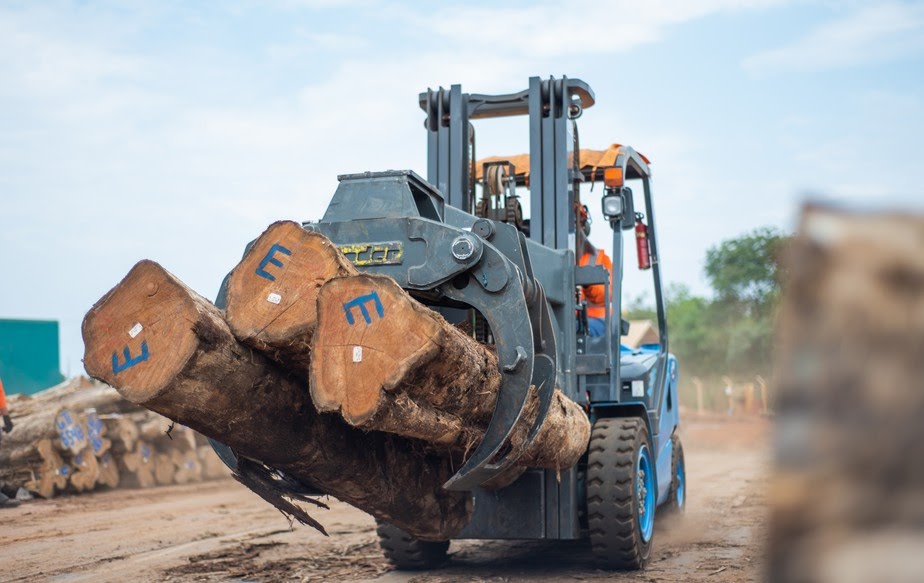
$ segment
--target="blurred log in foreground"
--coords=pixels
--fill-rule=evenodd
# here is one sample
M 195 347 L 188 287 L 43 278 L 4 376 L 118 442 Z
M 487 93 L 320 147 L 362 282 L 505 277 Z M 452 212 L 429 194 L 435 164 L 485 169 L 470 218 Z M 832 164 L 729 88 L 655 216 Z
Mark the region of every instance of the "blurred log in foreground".
M 924 415 L 924 215 L 854 214 L 811 205 L 803 213 L 799 232 L 788 254 L 789 279 L 781 309 L 777 379 L 780 412 L 776 439 L 777 470 L 771 494 L 772 512 L 769 571 L 770 581 L 920 581 L 924 570 Z

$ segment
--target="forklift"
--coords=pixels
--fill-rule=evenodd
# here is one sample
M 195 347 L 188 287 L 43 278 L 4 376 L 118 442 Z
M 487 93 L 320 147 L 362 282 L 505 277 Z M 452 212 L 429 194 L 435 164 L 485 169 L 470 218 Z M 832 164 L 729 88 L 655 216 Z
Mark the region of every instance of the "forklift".
M 582 162 L 576 120 L 596 103 L 593 89 L 580 79 L 531 77 L 527 90 L 499 95 L 463 93 L 459 84 L 420 93 L 419 104 L 425 113 L 428 148 L 427 181 L 411 171 L 368 172 L 338 176 L 339 184 L 322 219 L 302 224 L 344 247 L 367 243 L 401 251 L 357 264 L 359 270 L 389 276 L 414 297 L 456 324 L 468 323 L 475 339 L 495 346 L 502 382 L 494 412 L 483 440 L 443 487 L 473 494 L 473 515 L 459 539 L 588 539 L 596 560 L 604 569 L 642 569 L 650 558 L 655 514 L 685 510 L 686 480 L 683 452 L 678 434 L 677 359 L 668 352 L 668 337 L 648 159 L 628 146 L 614 146 L 590 163 Z M 531 442 L 547 415 L 555 387 L 584 407 L 593 426 L 587 452 L 576 466 L 560 472 L 532 468 L 502 490 L 481 487 L 516 463 L 518 453 L 508 445 L 532 389 L 539 394 L 539 413 L 527 436 Z M 652 274 L 659 342 L 631 349 L 621 344 L 630 324 L 622 319 L 623 235 L 634 230 L 640 268 Z M 529 155 L 476 162 L 473 121 L 512 116 L 529 116 Z M 450 541 L 419 541 L 389 524 L 379 523 L 378 531 L 385 556 L 400 569 L 434 568 L 445 561 Z M 613 273 L 599 264 L 577 265 L 578 231 L 585 228 L 588 183 L 602 186 L 598 204 L 612 232 Z M 602 285 L 606 297 L 602 334 L 592 334 L 580 289 Z M 529 211 L 525 214 L 519 193 L 528 189 Z M 226 461 L 232 455 L 216 443 L 216 448 Z

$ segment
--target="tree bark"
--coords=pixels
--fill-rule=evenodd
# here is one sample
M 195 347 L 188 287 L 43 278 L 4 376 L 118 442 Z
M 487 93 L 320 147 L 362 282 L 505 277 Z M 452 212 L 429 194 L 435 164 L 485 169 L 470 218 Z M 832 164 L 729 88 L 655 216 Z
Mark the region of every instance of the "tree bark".
M 439 314 L 416 301 L 390 278 L 373 275 L 360 275 L 333 279 L 323 286 L 318 297 L 318 322 L 310 371 L 312 400 L 321 412 L 338 412 L 349 425 L 413 437 L 466 452 L 479 442 L 492 415 L 502 380 L 494 351 L 445 321 Z M 558 470 L 572 467 L 585 452 L 591 427 L 583 409 L 556 389 L 550 409 L 535 441 L 522 453 L 517 465 Z M 510 444 L 515 448 L 522 447 L 538 411 L 538 400 L 534 391 Z
M 471 513 L 470 494 L 444 491 L 441 487 L 452 472 L 448 458 L 429 455 L 415 442 L 387 434 L 367 434 L 347 426 L 334 416 L 319 415 L 310 402 L 305 381 L 294 378 L 265 357 L 238 343 L 218 309 L 152 261 L 142 261 L 91 309 L 84 321 L 85 365 L 89 374 L 115 387 L 126 398 L 229 445 L 239 454 L 261 461 L 423 539 L 436 540 L 452 538 L 466 525 Z
M 249 248 L 241 261 L 229 274 L 225 315 L 231 331 L 242 342 L 262 352 L 285 365 L 307 370 L 310 357 L 310 340 L 316 324 L 315 309 L 318 290 L 325 282 L 334 277 L 358 273 L 354 267 L 325 236 L 306 230 L 296 222 L 281 221 L 272 224 Z

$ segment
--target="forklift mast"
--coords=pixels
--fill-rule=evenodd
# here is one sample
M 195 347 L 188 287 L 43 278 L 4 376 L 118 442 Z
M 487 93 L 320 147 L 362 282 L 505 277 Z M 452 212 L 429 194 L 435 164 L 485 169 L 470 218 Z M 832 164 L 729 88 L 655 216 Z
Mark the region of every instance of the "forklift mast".
M 578 79 L 532 77 L 528 89 L 513 94 L 491 95 L 462 93 L 460 84 L 420 94 L 420 106 L 427 113 L 426 126 L 428 134 L 428 179 L 444 196 L 448 205 L 471 214 L 474 208 L 473 167 L 474 131 L 470 120 L 527 115 L 530 120 L 530 202 L 531 212 L 529 235 L 531 240 L 554 249 L 566 249 L 574 247 L 574 202 L 575 198 L 573 169 L 574 139 L 571 133 L 572 122 L 595 103 L 594 93 L 588 84 Z

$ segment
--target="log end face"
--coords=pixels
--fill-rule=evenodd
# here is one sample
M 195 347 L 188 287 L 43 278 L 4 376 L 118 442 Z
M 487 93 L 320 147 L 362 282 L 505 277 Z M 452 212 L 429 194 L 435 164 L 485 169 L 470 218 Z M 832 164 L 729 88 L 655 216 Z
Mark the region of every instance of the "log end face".
M 365 274 L 333 279 L 325 284 L 318 295 L 318 327 L 315 335 L 311 368 L 311 395 L 320 411 L 340 411 L 346 421 L 357 426 L 374 416 L 381 401 L 383 391 L 393 389 L 414 366 L 432 359 L 439 349 L 432 339 L 440 332 L 439 323 L 433 314 L 421 306 L 388 277 Z
M 294 221 L 280 221 L 271 225 L 254 243 L 229 277 L 226 318 L 234 335 L 243 341 L 272 346 L 311 333 L 316 323 L 316 301 L 319 288 L 328 280 L 339 275 L 355 273 L 355 269 L 325 236 L 307 230 Z
M 195 351 L 197 344 L 197 337 L 193 329 L 198 317 L 196 302 L 191 292 L 170 273 L 154 261 L 144 260 L 134 266 L 124 279 L 91 308 L 83 320 L 82 332 L 85 345 L 84 364 L 88 374 L 116 388 L 122 396 L 136 403 L 142 404 L 155 397 L 186 363 Z

